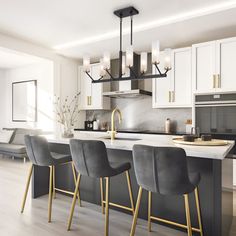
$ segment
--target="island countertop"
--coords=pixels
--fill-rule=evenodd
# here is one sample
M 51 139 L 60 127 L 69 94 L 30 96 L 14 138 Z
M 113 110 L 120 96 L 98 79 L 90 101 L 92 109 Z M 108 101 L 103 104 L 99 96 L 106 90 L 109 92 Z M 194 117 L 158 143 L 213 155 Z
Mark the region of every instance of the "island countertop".
M 111 141 L 109 138 L 108 134 L 104 133 L 105 132 L 76 131 L 73 139 L 92 140 L 99 140 L 103 141 L 108 149 L 114 149 L 132 151 L 133 146 L 136 144 L 155 146 L 182 147 L 186 152 L 187 156 L 223 160 L 228 154 L 234 145 L 234 141 L 230 140 L 227 145 L 223 146 L 196 146 L 175 144 L 172 139 L 177 136 L 167 135 L 153 135 L 149 134 L 127 133 L 119 133 L 115 136 L 122 139 L 118 139 Z M 65 144 L 69 144 L 69 139 L 64 138 L 55 136 L 46 136 L 49 142 Z

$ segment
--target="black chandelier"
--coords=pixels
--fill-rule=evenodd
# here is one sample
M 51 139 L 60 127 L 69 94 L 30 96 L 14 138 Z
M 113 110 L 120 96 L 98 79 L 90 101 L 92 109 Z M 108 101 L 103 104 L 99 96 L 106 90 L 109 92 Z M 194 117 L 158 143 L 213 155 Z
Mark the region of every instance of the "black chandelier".
M 114 11 L 115 15 L 120 18 L 120 39 L 119 62 L 119 77 L 113 77 L 110 71 L 110 54 L 106 52 L 103 57 L 100 61 L 100 78 L 94 79 L 90 74 L 91 65 L 90 64 L 90 59 L 88 55 L 84 56 L 83 61 L 83 68 L 84 72 L 88 75 L 92 82 L 93 83 L 100 83 L 117 81 L 136 80 L 148 79 L 157 78 L 163 78 L 167 77 L 167 73 L 171 68 L 170 57 L 171 49 L 165 49 L 164 66 L 164 73 L 159 69 L 158 65 L 160 62 L 159 58 L 160 50 L 160 46 L 159 41 L 152 42 L 152 63 L 156 68 L 158 73 L 152 74 L 146 74 L 147 68 L 147 52 L 142 52 L 140 56 L 140 71 L 138 74 L 133 68 L 134 61 L 133 40 L 133 16 L 139 14 L 138 10 L 131 6 L 126 8 L 121 9 Z M 122 46 L 122 31 L 123 27 L 122 24 L 123 18 L 127 18 L 125 17 L 130 17 L 131 26 L 130 41 L 130 46 L 126 50 L 125 56 L 123 55 Z M 130 76 L 124 76 L 125 74 L 126 68 L 129 68 Z M 108 74 L 110 78 L 108 79 L 104 79 L 104 75 Z

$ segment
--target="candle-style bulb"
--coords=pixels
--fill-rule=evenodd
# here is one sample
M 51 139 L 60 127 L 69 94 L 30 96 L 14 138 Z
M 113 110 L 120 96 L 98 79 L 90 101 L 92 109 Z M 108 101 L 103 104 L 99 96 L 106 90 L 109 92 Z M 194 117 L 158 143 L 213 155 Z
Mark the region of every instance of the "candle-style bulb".
M 130 46 L 126 49 L 126 66 L 128 67 L 132 67 L 133 65 L 133 46 L 132 45 Z
M 100 75 L 101 77 L 105 76 L 106 72 L 104 66 L 104 61 L 101 57 L 100 62 Z
M 171 68 L 171 50 L 172 49 L 168 48 L 164 50 L 164 69 L 166 70 L 170 70 Z
M 110 53 L 109 52 L 105 52 L 103 58 L 103 62 L 104 68 L 105 70 L 109 70 L 110 68 Z
M 142 52 L 141 54 L 140 67 L 141 73 L 145 73 L 147 70 L 147 53 L 146 52 Z
M 152 64 L 159 64 L 160 62 L 159 56 L 160 52 L 160 45 L 159 41 L 156 41 L 152 43 Z
M 87 55 L 86 54 L 83 58 L 83 68 L 84 72 L 90 72 L 90 57 Z

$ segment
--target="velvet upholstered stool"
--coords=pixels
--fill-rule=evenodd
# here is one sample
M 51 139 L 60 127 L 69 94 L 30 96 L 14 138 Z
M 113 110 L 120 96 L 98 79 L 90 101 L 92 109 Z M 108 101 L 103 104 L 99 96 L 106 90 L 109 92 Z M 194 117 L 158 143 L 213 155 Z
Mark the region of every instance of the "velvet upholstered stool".
M 151 220 L 154 220 L 187 229 L 188 236 L 192 236 L 192 231 L 195 231 L 203 235 L 200 206 L 199 202 L 198 187 L 200 181 L 200 177 L 199 173 L 189 173 L 187 166 L 187 159 L 185 151 L 183 149 L 175 147 L 155 147 L 143 145 L 134 145 L 133 150 L 133 155 L 134 167 L 137 180 L 139 186 L 139 190 L 137 202 L 131 230 L 130 236 L 134 236 L 143 188 L 147 190 L 149 195 L 148 200 L 148 228 L 151 232 Z M 152 193 L 158 193 L 164 195 L 177 195 L 184 196 L 186 217 L 186 225 L 160 218 L 151 215 L 151 207 Z M 193 228 L 191 225 L 189 201 L 189 194 L 194 191 L 195 195 L 198 218 L 199 228 Z
M 70 230 L 76 201 L 77 192 L 79 187 L 80 181 L 81 176 L 88 176 L 93 178 L 97 178 L 101 180 L 105 178 L 106 182 L 105 199 L 105 236 L 109 236 L 109 205 L 117 206 L 125 209 L 131 210 L 134 214 L 134 206 L 131 186 L 129 174 L 129 170 L 131 167 L 130 163 L 125 163 L 113 166 L 113 164 L 109 162 L 107 154 L 106 146 L 102 141 L 90 140 L 82 140 L 74 139 L 70 141 L 70 145 L 72 157 L 75 167 L 79 174 L 77 181 L 73 199 L 71 209 L 68 225 L 68 230 Z M 109 199 L 109 186 L 110 178 L 118 175 L 124 173 L 126 173 L 128 187 L 131 206 L 130 208 L 116 204 L 111 203 Z M 101 201 L 102 207 L 104 202 L 103 199 L 103 193 L 101 193 Z
M 56 188 L 55 179 L 55 167 L 58 165 L 70 164 L 72 168 L 75 183 L 76 181 L 76 175 L 75 168 L 72 162 L 71 155 L 62 154 L 53 152 L 50 152 L 49 147 L 47 140 L 43 137 L 39 136 L 32 136 L 26 135 L 25 138 L 25 142 L 27 154 L 32 164 L 31 164 L 28 177 L 25 191 L 21 209 L 21 213 L 23 213 L 26 201 L 28 191 L 30 182 L 32 175 L 34 166 L 40 166 L 49 167 L 50 171 L 49 184 L 49 188 L 48 211 L 48 222 L 51 222 L 52 206 L 52 201 L 53 195 L 55 199 L 55 194 L 56 190 L 68 193 L 70 192 L 64 190 L 58 189 Z M 78 199 L 79 197 L 79 202 L 81 201 L 77 192 Z

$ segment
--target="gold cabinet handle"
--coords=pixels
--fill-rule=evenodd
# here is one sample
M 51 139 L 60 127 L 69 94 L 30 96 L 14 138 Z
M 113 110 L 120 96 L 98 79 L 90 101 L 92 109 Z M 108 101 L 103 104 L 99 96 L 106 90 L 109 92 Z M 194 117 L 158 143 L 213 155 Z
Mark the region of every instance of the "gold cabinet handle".
M 169 91 L 169 102 L 171 102 L 171 91 Z
M 176 92 L 172 91 L 172 102 L 175 102 L 175 93 Z
M 221 78 L 219 73 L 217 76 L 217 82 L 218 88 L 221 88 Z
M 87 105 L 89 105 L 89 96 L 87 96 Z
M 213 88 L 216 88 L 216 75 L 214 73 L 213 78 Z

